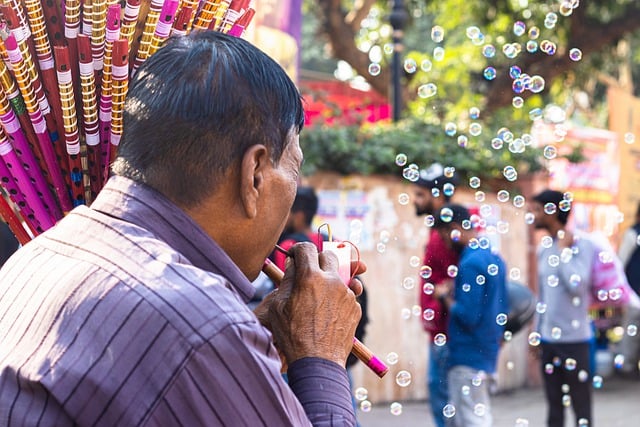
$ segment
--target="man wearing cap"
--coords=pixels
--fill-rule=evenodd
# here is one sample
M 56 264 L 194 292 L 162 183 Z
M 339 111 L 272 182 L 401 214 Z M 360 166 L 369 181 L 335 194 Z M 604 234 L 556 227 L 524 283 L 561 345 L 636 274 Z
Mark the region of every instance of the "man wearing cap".
M 452 279 L 447 274 L 448 267 L 458 263 L 458 256 L 445 242 L 436 230 L 432 228 L 429 233 L 429 239 L 426 245 L 421 274 L 420 300 L 423 314 L 423 326 L 430 338 L 427 386 L 428 386 L 430 406 L 437 427 L 445 427 L 445 418 L 443 414 L 443 408 L 448 402 L 447 370 L 448 348 L 446 341 L 447 327 L 447 311 L 433 294 L 434 288 Z M 450 199 L 453 193 L 456 178 L 454 173 L 445 174 L 444 168 L 440 163 L 435 163 L 428 168 L 420 171 L 419 177 L 414 186 L 414 205 L 418 216 L 427 215 L 426 219 L 436 214 Z
M 537 252 L 538 287 L 539 299 L 544 310 L 539 310 L 538 329 L 541 339 L 541 365 L 548 408 L 547 423 L 548 427 L 564 427 L 565 403 L 570 401 L 578 425 L 592 425 L 591 403 L 590 344 L 593 334 L 588 311 L 590 302 L 591 274 L 594 260 L 598 250 L 590 238 L 580 238 L 566 227 L 571 209 L 571 200 L 560 191 L 544 190 L 533 197 L 532 210 L 535 217 L 534 228 L 544 230 L 550 235 L 544 237 Z
M 453 427 L 492 427 L 493 421 L 490 406 L 490 375 L 495 373 L 499 350 L 509 309 L 506 287 L 506 267 L 501 257 L 491 249 L 487 238 L 477 238 L 475 230 L 472 225 L 470 213 L 465 207 L 455 204 L 444 205 L 435 218 L 435 227 L 449 247 L 459 254 L 459 267 L 453 290 L 448 290 L 444 285 L 436 288 L 435 295 L 448 310 L 449 330 L 448 338 L 449 352 L 448 375 L 449 399 L 455 410 L 449 425 Z

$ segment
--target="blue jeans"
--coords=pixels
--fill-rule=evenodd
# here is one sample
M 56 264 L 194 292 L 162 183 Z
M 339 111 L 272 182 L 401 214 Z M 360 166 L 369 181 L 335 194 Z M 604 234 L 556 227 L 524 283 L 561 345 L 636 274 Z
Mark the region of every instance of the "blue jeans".
M 447 376 L 449 352 L 448 345 L 439 346 L 431 342 L 429 349 L 429 359 L 427 383 L 428 387 L 430 404 L 434 421 L 437 427 L 445 427 L 446 423 L 443 413 L 443 408 L 448 402 L 448 389 Z

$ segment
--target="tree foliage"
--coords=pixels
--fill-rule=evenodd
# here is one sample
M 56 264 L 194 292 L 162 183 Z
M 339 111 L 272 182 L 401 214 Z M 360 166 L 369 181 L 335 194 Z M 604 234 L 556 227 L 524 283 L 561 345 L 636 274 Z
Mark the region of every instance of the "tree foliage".
M 510 108 L 514 97 L 513 78 L 508 71 L 514 66 L 530 76 L 539 76 L 545 81 L 545 89 L 538 94 L 527 90 L 519 94 L 525 101 L 523 108 L 530 109 L 553 101 L 571 109 L 582 108 L 589 121 L 602 119 L 590 111 L 603 99 L 602 81 L 621 81 L 620 64 L 639 63 L 640 49 L 635 48 L 640 42 L 640 3 L 636 0 L 603 0 L 597 1 L 559 0 L 404 0 L 408 20 L 404 40 L 405 69 L 402 84 L 408 113 L 415 115 L 435 114 L 440 120 L 450 119 L 471 106 L 479 106 L 487 117 L 504 107 Z M 391 31 L 388 19 L 393 1 L 359 0 L 317 0 L 305 2 L 308 17 L 311 13 L 317 20 L 314 43 L 325 40 L 324 50 L 334 58 L 345 61 L 379 93 L 385 95 L 390 92 L 390 73 Z M 438 93 L 425 98 L 420 98 L 420 88 L 429 83 L 435 84 Z M 431 31 L 437 25 L 445 32 L 442 41 L 432 38 Z M 489 66 L 496 68 L 495 77 L 488 81 L 483 72 Z M 372 57 L 380 66 L 380 72 L 370 73 Z M 482 37 L 468 38 L 468 31 L 475 27 Z M 621 41 L 629 42 L 631 46 L 624 53 L 618 48 Z M 521 34 L 514 31 L 515 23 L 522 23 L 526 31 Z M 443 59 L 434 58 L 436 47 L 444 50 Z M 490 44 L 495 50 L 495 56 L 487 56 L 485 50 Z M 542 48 L 543 42 L 556 46 L 545 53 Z M 571 57 L 571 49 L 579 49 L 582 54 Z M 535 42 L 537 49 L 527 49 L 527 42 Z M 537 38 L 529 32 L 535 26 L 539 30 Z M 579 102 L 574 99 L 578 92 L 581 97 Z M 377 58 L 379 49 L 384 54 Z

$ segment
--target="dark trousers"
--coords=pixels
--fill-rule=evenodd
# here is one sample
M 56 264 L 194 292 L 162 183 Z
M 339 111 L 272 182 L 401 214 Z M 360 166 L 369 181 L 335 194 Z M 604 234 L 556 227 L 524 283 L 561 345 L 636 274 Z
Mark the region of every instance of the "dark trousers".
M 592 416 L 591 375 L 590 371 L 589 342 L 581 343 L 542 343 L 542 357 L 541 364 L 548 409 L 547 423 L 548 427 L 564 427 L 565 400 L 569 397 L 576 419 L 576 425 L 585 425 L 578 423 L 582 420 L 587 420 L 589 427 L 593 427 Z

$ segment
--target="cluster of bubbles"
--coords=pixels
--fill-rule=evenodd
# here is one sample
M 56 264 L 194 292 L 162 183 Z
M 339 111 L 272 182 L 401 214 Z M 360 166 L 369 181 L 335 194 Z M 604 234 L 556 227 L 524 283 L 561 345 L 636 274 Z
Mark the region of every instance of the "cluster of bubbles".
M 526 73 L 514 64 L 508 71 L 514 94 L 512 105 L 516 108 L 524 107 L 523 92 L 540 93 L 545 89 L 545 81 L 543 77 Z M 528 35 L 528 39 L 524 45 L 529 53 L 540 51 L 548 55 L 555 55 L 558 49 L 552 40 L 540 40 L 541 30 L 534 26 L 528 29 L 524 22 L 518 21 L 513 24 L 513 32 L 516 37 Z M 491 140 L 491 147 L 495 150 L 507 149 L 514 154 L 523 153 L 533 142 L 533 137 L 526 133 L 519 136 L 514 135 L 508 127 L 502 127 Z M 421 70 L 425 72 L 431 71 L 433 63 L 444 59 L 445 49 L 438 45 L 434 50 L 431 59 L 425 59 L 418 63 L 414 58 L 407 58 L 404 62 L 404 71 L 411 74 Z M 485 58 L 494 58 L 498 50 L 495 45 L 485 42 L 485 36 L 478 27 L 473 26 L 466 29 L 466 34 L 473 44 L 480 47 Z M 419 268 L 419 277 L 425 280 L 421 290 L 428 295 L 433 295 L 436 286 L 427 280 L 432 276 L 432 267 L 421 264 L 420 258 L 412 256 L 408 262 L 411 267 Z M 406 154 L 398 153 L 394 163 L 402 169 L 403 177 L 411 182 L 416 182 L 420 176 L 419 166 L 410 162 Z M 578 364 L 574 358 L 556 359 L 544 366 L 544 371 L 549 375 L 559 368 L 569 372 L 578 370 Z M 482 134 L 479 108 L 473 107 L 468 110 L 468 135 L 476 137 Z M 403 308 L 402 317 L 408 319 L 412 316 L 420 316 L 427 321 L 434 320 L 436 313 L 432 308 L 423 309 L 415 304 L 411 309 Z M 465 147 L 469 144 L 469 136 L 458 133 L 460 129 L 455 122 L 447 122 L 444 126 L 445 135 L 456 138 L 458 146 Z M 496 192 L 497 202 L 504 203 L 511 201 L 516 208 L 523 208 L 526 203 L 525 197 L 517 194 L 512 196 L 508 190 L 504 189 Z M 572 193 L 566 193 L 564 199 L 558 204 L 546 204 L 543 209 L 546 214 L 570 210 L 573 199 Z M 498 265 L 489 265 L 486 275 L 478 275 L 474 284 L 463 284 L 462 291 L 467 292 L 474 286 L 484 286 L 488 277 L 498 274 Z M 360 387 L 355 390 L 354 395 L 362 411 L 369 412 L 372 406 L 366 388 Z M 371 63 L 369 69 L 372 75 L 379 74 L 383 51 L 374 47 L 370 52 Z M 502 44 L 502 53 L 508 58 L 513 59 L 523 51 L 523 44 L 516 42 Z M 453 219 L 453 211 L 443 209 L 438 219 L 429 214 L 424 217 L 424 224 L 429 228 L 438 220 L 450 223 Z M 438 91 L 436 83 L 429 82 L 418 87 L 419 98 L 432 98 Z M 476 190 L 476 202 L 485 202 L 485 193 L 480 190 L 482 183 L 480 177 L 472 176 L 468 182 L 470 188 Z M 410 371 L 401 370 L 396 373 L 395 382 L 400 387 L 411 386 L 412 378 Z M 597 296 L 600 301 L 615 300 L 623 297 L 619 288 L 601 292 Z M 562 0 L 559 13 L 564 16 L 570 15 L 577 5 L 579 0 Z M 570 248 L 567 253 L 550 256 L 547 261 L 551 266 L 557 266 L 562 262 L 568 262 L 572 254 Z M 518 180 L 518 171 L 513 165 L 503 167 L 502 175 L 510 183 Z M 490 205 L 482 205 L 480 215 L 476 215 L 475 223 L 486 226 L 485 218 L 492 214 Z M 435 25 L 431 31 L 431 38 L 436 44 L 444 41 L 444 28 Z M 489 248 L 490 240 L 486 237 L 470 239 L 470 248 Z M 549 144 L 543 148 L 544 159 L 552 160 L 558 156 L 557 146 Z M 390 233 L 385 231 L 379 234 L 378 252 L 383 253 L 390 238 Z M 403 279 L 401 283 L 404 290 L 413 290 L 418 283 L 417 277 L 410 276 Z M 558 14 L 550 13 L 545 16 L 544 27 L 553 30 L 558 20 Z M 541 334 L 535 330 L 527 336 L 529 346 L 536 347 L 541 344 Z M 528 112 L 532 121 L 546 118 L 547 111 L 540 108 L 535 108 Z M 444 195 L 451 196 L 455 190 L 454 184 L 446 184 L 441 190 L 435 189 L 434 196 Z M 575 46 L 567 52 L 571 61 L 581 61 L 583 52 Z M 494 231 L 504 234 L 510 230 L 507 221 L 499 221 L 493 227 Z M 392 415 L 401 415 L 403 410 L 402 404 L 396 401 L 391 403 L 389 408 Z M 497 70 L 489 65 L 483 72 L 485 79 L 492 80 L 497 77 Z M 447 334 L 439 333 L 434 336 L 434 344 L 441 347 L 447 343 Z M 451 418 L 456 414 L 455 405 L 449 404 L 443 408 L 444 417 Z M 390 365 L 397 365 L 399 358 L 397 353 L 391 352 L 386 355 L 386 362 Z M 507 313 L 499 313 L 494 321 L 503 327 L 508 321 Z M 410 195 L 402 192 L 398 197 L 398 203 L 405 206 L 410 202 Z M 560 283 L 557 275 L 550 275 L 547 279 L 547 286 L 556 287 Z M 509 278 L 516 281 L 521 278 L 521 269 L 511 268 Z M 447 268 L 448 277 L 455 278 L 458 274 L 458 266 L 452 265 Z M 551 332 L 551 339 L 562 339 L 562 330 L 556 326 Z M 594 388 L 602 388 L 602 376 L 595 375 L 592 379 Z M 570 285 L 576 287 L 581 285 L 581 276 L 575 275 L 570 278 Z M 629 336 L 637 336 L 637 325 L 629 325 L 625 331 Z M 635 135 L 630 132 L 624 135 L 625 144 L 635 143 Z M 482 405 L 475 405 L 474 412 L 481 417 L 487 409 Z M 535 311 L 540 314 L 545 313 L 547 308 L 544 303 L 538 302 Z M 579 369 L 578 376 L 581 381 L 588 381 L 589 377 L 586 371 Z M 534 215 L 528 211 L 524 216 L 526 224 L 534 223 Z M 540 242 L 544 248 L 553 244 L 551 237 L 547 236 Z M 563 404 L 568 406 L 572 403 L 567 389 L 563 397 Z M 529 426 L 529 420 L 518 418 L 515 426 Z M 512 333 L 505 330 L 504 341 L 511 341 Z M 455 169 L 447 167 L 444 175 L 453 176 Z M 619 354 L 615 359 L 616 366 L 622 366 L 623 360 Z M 455 240 L 460 237 L 460 230 L 455 230 L 451 237 Z M 575 306 L 582 302 L 577 296 L 572 302 Z M 514 369 L 514 362 L 507 362 L 507 369 Z M 461 392 L 469 394 L 469 387 L 465 386 Z M 587 425 L 586 420 L 579 420 L 578 425 Z M 385 45 L 384 53 L 392 53 Z M 472 221 L 468 221 L 466 228 L 471 228 Z M 578 327 L 580 322 L 574 321 L 573 327 Z M 609 254 L 598 254 L 606 258 Z

